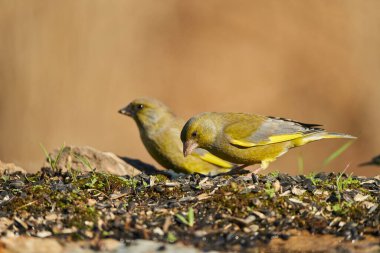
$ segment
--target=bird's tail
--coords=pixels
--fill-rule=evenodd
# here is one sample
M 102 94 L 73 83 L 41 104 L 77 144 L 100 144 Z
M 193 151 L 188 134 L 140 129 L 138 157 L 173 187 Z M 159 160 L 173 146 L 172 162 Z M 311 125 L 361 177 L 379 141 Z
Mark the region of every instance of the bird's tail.
M 357 137 L 350 135 L 341 133 L 337 133 L 322 131 L 318 131 L 320 132 L 314 132 L 303 136 L 294 140 L 293 142 L 295 146 L 301 146 L 310 142 L 311 142 L 323 139 L 340 138 L 353 139 L 357 139 Z

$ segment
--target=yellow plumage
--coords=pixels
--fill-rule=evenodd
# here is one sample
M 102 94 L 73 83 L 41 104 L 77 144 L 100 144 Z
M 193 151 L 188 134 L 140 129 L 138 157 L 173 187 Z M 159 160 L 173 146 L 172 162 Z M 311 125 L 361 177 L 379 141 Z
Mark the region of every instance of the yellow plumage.
M 206 149 L 211 153 L 223 159 L 237 164 L 248 165 L 260 163 L 263 170 L 278 157 L 284 154 L 291 148 L 304 145 L 310 142 L 322 139 L 331 138 L 357 138 L 350 135 L 326 132 L 324 129 L 318 128 L 319 125 L 301 123 L 291 120 L 281 118 L 267 117 L 258 115 L 239 113 L 214 113 L 208 112 L 192 117 L 185 125 L 181 133 L 181 138 L 184 145 L 183 150 L 185 155 L 190 154 L 194 148 L 199 147 Z
M 211 154 L 207 151 L 203 149 L 196 149 L 189 157 L 184 157 L 182 151 L 182 144 L 180 138 L 180 133 L 185 121 L 177 117 L 171 112 L 169 108 L 159 101 L 151 98 L 141 98 L 133 101 L 127 106 L 119 111 L 122 114 L 132 117 L 135 121 L 139 129 L 140 135 L 144 145 L 150 154 L 159 164 L 168 169 L 171 169 L 177 172 L 188 173 L 199 173 L 207 175 L 215 175 L 221 173 L 227 172 L 233 168 L 234 164 L 221 159 Z

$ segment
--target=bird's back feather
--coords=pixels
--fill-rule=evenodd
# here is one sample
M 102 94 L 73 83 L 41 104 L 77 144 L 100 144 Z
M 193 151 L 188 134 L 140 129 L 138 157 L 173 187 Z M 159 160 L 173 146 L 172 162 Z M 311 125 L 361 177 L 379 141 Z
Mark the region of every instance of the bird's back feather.
M 287 119 L 252 115 L 247 114 L 244 117 L 243 121 L 233 122 L 227 125 L 224 129 L 224 133 L 232 145 L 240 146 L 244 148 L 266 145 L 277 143 L 284 142 L 301 138 L 305 136 L 310 136 L 316 133 L 323 132 L 325 131 L 320 128 L 314 128 L 314 126 L 320 126 L 315 124 L 305 124 Z

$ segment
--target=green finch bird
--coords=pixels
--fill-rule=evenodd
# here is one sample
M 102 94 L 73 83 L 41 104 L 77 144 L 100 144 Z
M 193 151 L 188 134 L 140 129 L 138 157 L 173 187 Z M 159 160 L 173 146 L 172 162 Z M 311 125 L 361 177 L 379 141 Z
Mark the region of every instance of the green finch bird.
M 184 157 L 182 151 L 182 143 L 180 137 L 181 130 L 186 122 L 177 117 L 171 112 L 169 108 L 159 101 L 149 98 L 141 98 L 133 101 L 127 106 L 118 112 L 131 117 L 135 120 L 139 130 L 141 139 L 148 152 L 157 162 L 165 168 L 174 170 L 175 172 L 190 173 L 200 173 L 206 175 L 215 175 L 230 171 L 234 165 L 215 156 L 203 149 L 194 149 L 191 155 Z
M 291 148 L 301 146 L 313 141 L 329 138 L 357 138 L 350 135 L 329 132 L 317 127 L 321 125 L 301 123 L 287 119 L 240 113 L 226 113 L 206 112 L 190 118 L 185 125 L 181 133 L 181 139 L 183 143 L 183 150 L 184 156 L 190 155 L 195 148 L 203 148 L 215 155 L 227 161 L 245 166 L 261 163 L 261 167 L 258 171 L 265 168 L 278 157 L 284 154 Z

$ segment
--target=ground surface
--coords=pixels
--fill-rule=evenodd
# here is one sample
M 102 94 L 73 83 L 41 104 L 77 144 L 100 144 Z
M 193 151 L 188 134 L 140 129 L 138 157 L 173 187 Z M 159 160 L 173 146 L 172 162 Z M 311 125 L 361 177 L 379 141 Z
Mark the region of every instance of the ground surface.
M 235 251 L 245 250 L 250 252 L 255 250 L 298 251 L 302 245 L 308 245 L 316 252 L 344 248 L 348 250 L 375 252 L 380 250 L 380 179 L 351 176 L 343 174 L 327 174 L 323 173 L 297 176 L 275 173 L 264 176 L 221 176 L 210 178 L 197 175 L 188 175 L 170 179 L 166 176 L 141 174 L 134 177 L 123 177 L 104 173 L 71 171 L 63 172 L 46 168 L 35 174 L 22 174 L 21 172 L 3 175 L 0 180 L 0 228 L 1 236 L 8 238 L 19 235 L 47 238 L 57 238 L 60 243 L 80 241 L 90 241 L 90 247 L 94 250 L 100 249 L 99 243 L 102 239 L 113 238 L 127 245 L 134 239 L 146 239 L 160 242 L 190 245 L 202 250 Z M 355 240 L 360 244 L 351 244 Z M 318 236 L 311 237 L 310 233 Z

